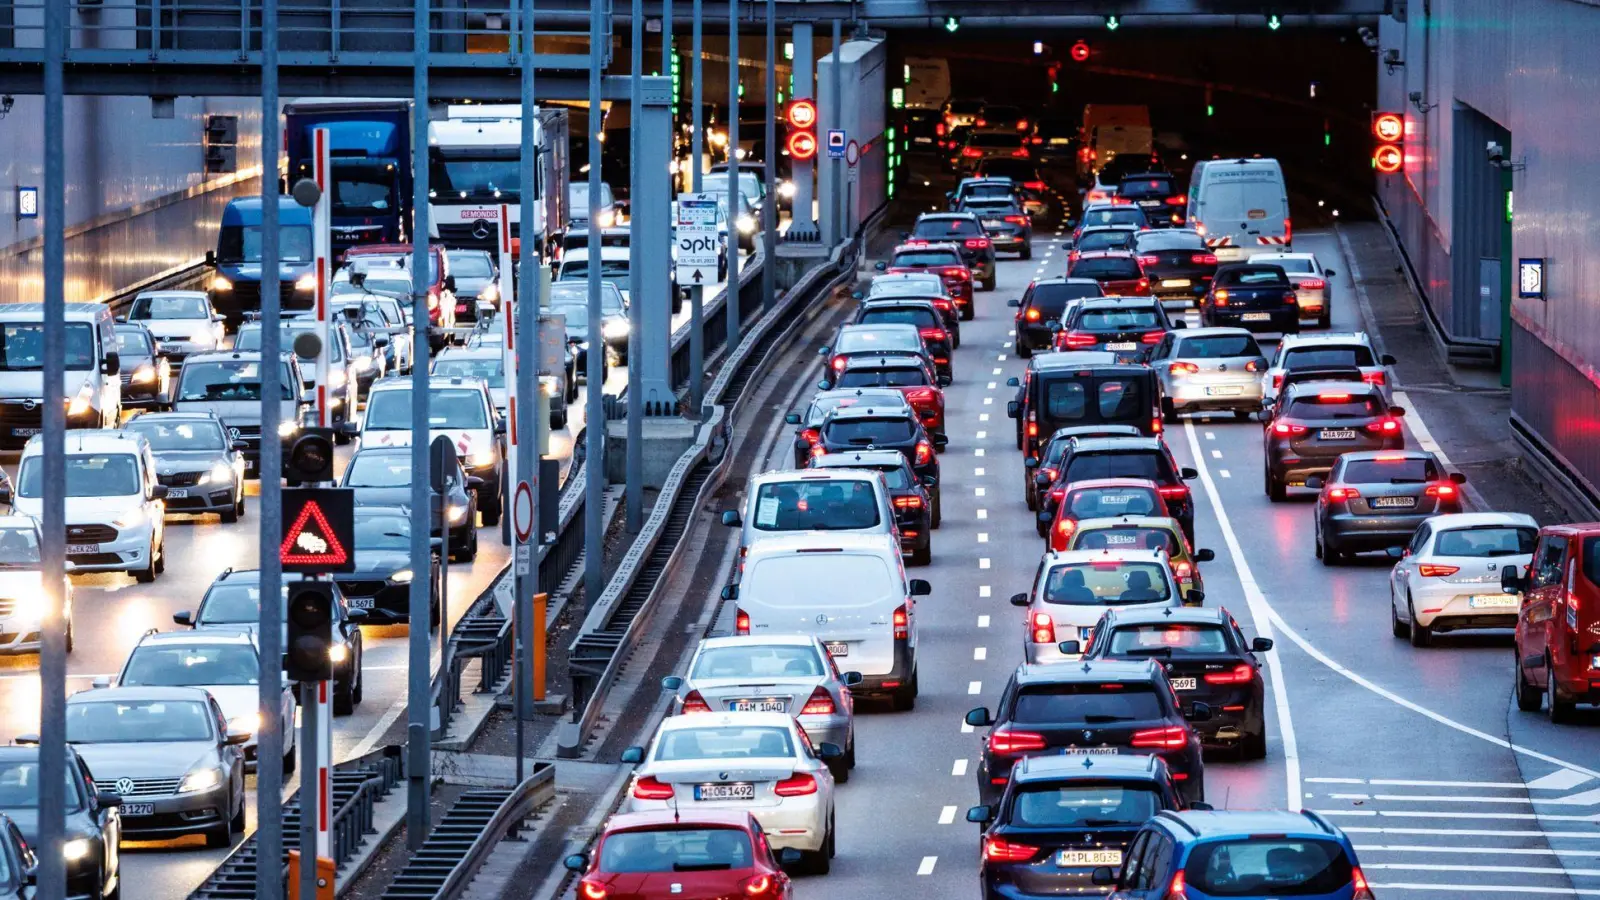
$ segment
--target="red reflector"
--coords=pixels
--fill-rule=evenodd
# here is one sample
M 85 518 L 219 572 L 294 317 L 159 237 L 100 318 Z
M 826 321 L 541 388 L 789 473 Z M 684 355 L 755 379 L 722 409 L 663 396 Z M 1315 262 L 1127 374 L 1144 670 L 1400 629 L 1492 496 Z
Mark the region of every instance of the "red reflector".
M 1041 191 L 1046 189 L 1047 185 L 1041 181 L 1024 182 L 1024 188 L 1036 191 Z
M 914 464 L 918 466 L 925 465 L 932 460 L 933 452 L 932 445 L 926 441 L 919 441 L 916 447 Z

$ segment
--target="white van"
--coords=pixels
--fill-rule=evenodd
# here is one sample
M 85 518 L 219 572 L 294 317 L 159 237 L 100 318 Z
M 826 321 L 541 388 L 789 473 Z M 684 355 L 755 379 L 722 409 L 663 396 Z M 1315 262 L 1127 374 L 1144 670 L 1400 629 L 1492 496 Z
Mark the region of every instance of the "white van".
M 748 551 L 741 585 L 724 588 L 724 596 L 736 600 L 735 634 L 803 633 L 818 637 L 839 665 L 861 673 L 864 681 L 851 689 L 854 695 L 888 697 L 898 710 L 912 709 L 918 691 L 915 598 L 931 594 L 931 586 L 923 579 L 907 579 L 896 534 L 825 534 L 805 533 L 759 540 Z
M 83 429 L 115 428 L 122 412 L 119 349 L 111 308 L 98 303 L 68 303 L 63 305 L 66 330 L 65 395 L 68 399 L 66 422 L 68 428 Z M 42 431 L 44 342 L 43 303 L 0 304 L 0 449 L 17 450 Z
M 803 469 L 752 474 L 747 484 L 742 510 L 726 510 L 722 516 L 723 525 L 741 528 L 740 551 L 742 557 L 754 543 L 774 536 L 807 532 L 893 534 L 899 539 L 892 503 L 883 475 L 872 470 L 835 468 L 826 470 Z
M 1221 263 L 1245 260 L 1258 253 L 1287 252 L 1292 246 L 1292 234 L 1287 195 L 1281 167 L 1276 159 L 1223 159 L 1197 162 L 1192 172 L 1188 197 L 1187 221 L 1202 235 Z

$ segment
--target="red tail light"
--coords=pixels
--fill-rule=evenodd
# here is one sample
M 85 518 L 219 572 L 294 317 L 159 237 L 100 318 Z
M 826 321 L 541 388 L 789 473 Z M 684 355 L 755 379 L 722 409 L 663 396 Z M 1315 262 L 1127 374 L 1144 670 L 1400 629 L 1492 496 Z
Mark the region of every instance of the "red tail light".
M 945 279 L 960 282 L 970 281 L 971 277 L 970 271 L 964 268 L 945 269 L 941 274 Z
M 800 437 L 808 442 L 809 444 L 814 445 L 820 440 L 820 434 L 817 429 L 807 428 L 800 431 Z
M 982 118 L 974 118 L 974 125 L 977 127 L 987 127 L 987 121 Z
M 819 444 L 815 444 L 811 449 L 811 453 L 813 457 L 819 457 L 827 454 L 826 448 Z
M 585 880 L 580 882 L 578 895 L 586 900 L 604 900 L 607 896 L 607 889 L 602 885 L 598 883 Z
M 921 466 L 926 464 L 931 461 L 933 454 L 933 447 L 928 441 L 924 440 L 916 444 L 914 465 Z
M 1424 577 L 1444 577 L 1456 574 L 1459 570 L 1459 567 L 1453 566 L 1430 564 L 1422 564 L 1418 566 L 1418 573 Z
M 1254 373 L 1261 371 L 1261 366 L 1257 360 L 1250 360 L 1245 364 L 1246 371 Z
M 1213 254 L 1193 254 L 1191 257 L 1191 263 L 1196 264 L 1215 265 L 1218 261 L 1217 257 Z
M 1298 299 L 1297 294 L 1293 291 L 1288 291 L 1283 296 L 1283 300 L 1286 305 L 1294 305 L 1298 303 Z
M 1031 615 L 1031 638 L 1034 643 L 1051 644 L 1056 642 L 1053 619 L 1048 613 L 1038 612 Z
M 997 755 L 1019 755 L 1025 753 L 1043 751 L 1046 746 L 1044 737 L 1040 734 L 1022 731 L 1015 731 L 1008 728 L 1000 728 L 990 733 L 988 740 L 988 751 Z
M 1133 735 L 1131 746 L 1137 748 L 1175 749 L 1184 747 L 1188 742 L 1189 733 L 1187 728 L 1180 726 L 1167 726 L 1159 728 L 1140 730 Z
M 1272 426 L 1273 433 L 1279 435 L 1302 435 L 1307 432 L 1307 428 L 1301 425 L 1279 422 Z
M 1247 684 L 1252 680 L 1254 673 L 1254 668 L 1248 664 L 1242 663 L 1227 671 L 1210 673 L 1204 676 L 1205 683 L 1218 685 Z
M 683 714 L 702 713 L 708 713 L 713 711 L 699 691 L 693 690 L 684 697 L 682 709 Z
M 1030 322 L 1037 322 L 1042 319 L 1042 315 L 1039 309 L 1034 307 L 1029 307 L 1024 314 L 1024 318 Z
M 1014 158 L 1028 158 L 1030 154 L 1026 147 L 1019 147 L 1011 152 L 1010 156 Z
M 1033 421 L 1028 421 L 1026 428 L 1026 433 L 1029 438 L 1038 437 L 1038 427 L 1037 423 Z
M 1181 485 L 1176 485 L 1158 486 L 1158 492 L 1164 499 L 1174 499 L 1186 497 L 1190 494 L 1189 487 Z
M 1381 371 L 1364 373 L 1362 377 L 1363 382 L 1373 385 L 1381 386 L 1386 384 L 1386 373 Z
M 750 634 L 751 628 L 750 616 L 746 611 L 736 608 L 736 634 L 745 635 Z
M 1425 491 L 1425 495 L 1429 496 L 1452 500 L 1457 498 L 1459 493 L 1454 484 L 1446 483 L 1428 486 Z
M 842 372 L 847 364 L 847 359 L 843 356 L 835 356 L 831 362 L 832 366 L 836 372 Z
M 1030 181 L 1024 183 L 1024 188 L 1029 190 L 1042 191 L 1048 187 L 1044 181 Z
M 892 619 L 893 625 L 894 640 L 909 640 L 909 624 L 907 607 L 903 604 L 894 611 Z
M 1142 255 L 1137 258 L 1141 266 L 1150 266 L 1160 264 L 1160 257 L 1156 255 Z
M 772 876 L 764 874 L 751 878 L 746 884 L 744 889 L 747 896 L 758 896 L 769 893 L 773 888 L 775 883 Z
M 1298 287 L 1310 290 L 1323 290 L 1326 286 L 1325 281 L 1321 279 L 1307 279 L 1300 282 Z
M 921 497 L 914 495 L 907 495 L 894 498 L 893 505 L 899 509 L 918 509 L 922 508 L 923 504 Z
M 983 854 L 986 861 L 1016 863 L 1031 860 L 1039 851 L 1038 847 L 1007 841 L 1001 838 L 991 837 L 984 840 Z
M 1193 579 L 1193 567 L 1188 561 L 1178 561 L 1173 567 L 1174 575 L 1180 583 L 1191 583 Z
M 1353 891 L 1352 900 L 1375 900 L 1375 897 L 1366 880 L 1363 873 L 1359 867 L 1352 867 L 1352 881 Z
M 1026 216 L 1016 215 L 1009 215 L 1004 217 L 1004 221 L 1014 224 L 1020 225 L 1024 225 L 1028 224 L 1029 220 Z
M 1272 385 L 1274 390 L 1281 389 L 1285 379 L 1285 375 L 1282 373 L 1273 375 L 1272 380 Z
M 1151 430 L 1153 434 L 1160 434 L 1163 430 L 1162 416 L 1159 413 L 1152 418 Z
M 920 330 L 920 333 L 923 338 L 934 341 L 941 341 L 946 340 L 948 336 L 946 331 L 941 328 L 925 328 Z
M 947 130 L 947 126 L 943 122 L 937 123 L 935 127 L 936 135 L 941 137 L 945 135 Z
M 1284 222 L 1284 240 L 1285 244 L 1292 244 L 1292 223 L 1289 217 L 1286 216 Z
M 1193 363 L 1180 361 L 1169 364 L 1169 374 L 1176 376 L 1180 376 L 1198 373 L 1199 369 L 1198 365 Z
M 833 715 L 836 711 L 836 706 L 832 697 L 827 690 L 819 686 L 814 689 L 801 711 L 801 715 Z
M 672 799 L 674 795 L 673 787 L 650 776 L 646 776 L 636 779 L 631 793 L 636 799 L 659 801 Z
M 1333 487 L 1328 489 L 1328 500 L 1341 502 L 1360 498 L 1361 494 L 1357 489 L 1346 487 Z
M 1170 206 L 1182 206 L 1186 204 L 1186 197 L 1182 196 L 1174 196 L 1166 198 L 1165 203 Z
M 965 158 L 977 158 L 981 156 L 981 151 L 975 148 L 968 147 L 961 150 L 961 155 Z
M 1098 339 L 1095 335 L 1083 332 L 1068 332 L 1063 334 L 1061 339 L 1066 348 L 1076 350 L 1091 348 L 1098 343 Z
M 1370 423 L 1365 427 L 1369 431 L 1380 434 L 1395 434 L 1400 432 L 1401 428 L 1399 421 L 1395 418 L 1385 417 Z
M 1058 474 L 1056 469 L 1049 467 L 1044 467 L 1039 470 L 1040 474 L 1044 475 L 1048 481 L 1053 482 Z
M 1148 277 L 1142 277 L 1138 279 L 1137 286 L 1137 291 L 1147 291 L 1150 283 Z
M 1153 330 L 1145 332 L 1141 336 L 1141 343 L 1148 344 L 1156 344 L 1160 342 L 1165 335 L 1165 331 L 1161 330 Z M 1142 278 L 1140 283 L 1145 283 Z
M 1058 519 L 1055 526 L 1056 544 L 1052 549 L 1058 550 L 1065 550 L 1067 544 L 1076 528 L 1076 520 L 1068 517 L 1063 517 Z
M 1021 119 L 1017 121 L 1016 126 L 1017 130 L 1024 131 L 1028 128 L 1029 124 L 1028 119 Z
M 988 238 L 968 238 L 964 243 L 967 248 L 972 249 L 984 249 L 989 247 L 991 242 Z
M 1185 890 L 1185 878 L 1183 870 L 1179 870 L 1174 875 L 1169 885 L 1163 900 L 1187 900 Z
M 907 402 L 913 405 L 922 404 L 926 404 L 934 402 L 936 398 L 935 389 L 924 387 L 915 389 L 906 392 Z
M 1217 289 L 1214 294 L 1214 305 L 1220 307 L 1224 307 L 1228 305 L 1229 292 L 1225 289 Z
M 788 778 L 778 781 L 774 787 L 774 792 L 777 796 L 786 797 L 804 796 L 816 793 L 818 789 L 817 781 L 812 775 L 804 773 L 797 773 Z

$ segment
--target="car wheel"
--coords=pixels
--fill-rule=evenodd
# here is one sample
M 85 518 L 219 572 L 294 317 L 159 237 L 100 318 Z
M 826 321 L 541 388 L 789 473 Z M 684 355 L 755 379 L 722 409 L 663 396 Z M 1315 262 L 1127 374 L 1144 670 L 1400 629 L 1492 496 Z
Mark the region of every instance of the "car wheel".
M 1265 731 L 1252 733 L 1247 733 L 1243 736 L 1239 745 L 1240 759 L 1257 760 L 1265 758 L 1267 754 L 1266 738 Z
M 1031 260 L 1033 255 L 1031 245 L 1031 243 L 1026 243 L 1020 253 L 1020 259 L 1025 260 Z
M 828 761 L 827 766 L 834 779 L 837 784 L 843 784 L 849 781 L 849 768 L 844 758 L 841 757 L 837 759 Z
M 152 563 L 154 573 L 157 575 L 164 573 L 165 569 L 165 561 L 164 540 L 156 545 Z
M 243 517 L 246 513 L 246 502 L 245 495 L 241 486 L 239 495 L 236 501 L 234 510 L 236 517 Z
M 143 584 L 149 584 L 155 582 L 157 573 L 154 550 L 152 547 L 152 557 L 151 561 L 147 567 L 141 570 L 134 571 L 133 574 L 137 582 Z
M 1410 632 L 1409 625 L 1399 618 L 1396 604 L 1392 589 L 1391 590 L 1391 601 L 1390 605 L 1391 621 L 1391 630 L 1394 637 L 1399 638 L 1408 638 Z
M 992 275 L 982 282 L 982 288 L 986 291 L 993 291 L 996 287 L 997 276 Z
M 481 519 L 483 527 L 494 527 L 498 525 L 502 514 L 502 502 L 498 490 L 488 498 L 488 502 L 480 506 Z
M 358 704 L 362 703 L 364 690 L 364 679 L 361 668 L 362 656 L 359 649 L 354 657 L 355 661 L 353 665 L 354 679 L 354 685 L 352 693 L 352 698 L 354 703 Z
M 1317 318 L 1317 324 L 1319 328 L 1327 329 L 1331 327 L 1331 313 L 1326 312 Z
M 931 502 L 931 507 L 930 528 L 935 529 L 939 529 L 942 519 L 941 496 L 942 492 L 936 489 L 933 494 Z
M 208 848 L 214 849 L 225 848 L 231 845 L 233 832 L 231 819 L 205 831 L 205 843 Z
M 110 878 L 110 874 L 103 874 L 101 888 L 103 900 L 121 900 L 121 896 L 122 880 L 118 872 L 116 887 L 108 894 L 103 893 L 104 881 Z
M 235 504 L 220 512 L 221 523 L 228 524 L 237 523 L 239 516 L 239 507 L 242 503 L 236 502 Z
M 348 445 L 352 440 L 352 435 L 348 434 L 341 428 L 335 428 L 334 433 L 334 440 L 337 445 L 341 446 Z
M 1341 563 L 1343 554 L 1330 543 L 1326 538 L 1319 535 L 1318 539 L 1320 550 L 1319 556 L 1324 566 L 1333 567 Z
M 1552 724 L 1570 724 L 1574 719 L 1576 714 L 1575 703 L 1568 701 L 1563 701 L 1559 698 L 1554 669 L 1547 658 L 1546 663 L 1547 682 L 1545 691 L 1546 709 L 1549 720 Z
M 1407 598 L 1410 639 L 1412 646 L 1419 648 L 1427 647 L 1432 644 L 1433 632 L 1432 628 L 1421 623 L 1417 618 L 1412 598 Z
M 856 767 L 856 753 L 854 741 L 852 733 L 850 742 L 846 749 L 845 758 L 845 763 L 847 768 L 852 769 Z
M 1249 419 L 1255 411 L 1242 409 L 1236 409 L 1232 411 L 1236 420 L 1245 421 Z
M 910 685 L 903 685 L 890 696 L 893 711 L 908 712 L 915 709 L 916 696 Z
M 557 413 L 551 413 L 549 421 L 551 430 L 561 430 L 566 428 L 567 422 L 567 413 L 565 411 Z
M 805 851 L 802 863 L 802 868 L 806 873 L 814 875 L 827 875 L 831 868 L 831 853 L 833 837 L 833 829 L 830 816 L 830 822 L 821 849 L 814 851 Z
M 281 771 L 286 776 L 293 774 L 296 771 L 298 751 L 291 748 L 290 752 L 284 754 L 281 763 Z
M 1283 502 L 1287 500 L 1286 486 L 1283 482 L 1273 478 L 1270 473 L 1266 475 L 1267 481 L 1267 493 L 1271 502 Z
M 335 680 L 333 692 L 333 711 L 335 715 L 349 715 L 353 713 L 355 705 L 353 691 L 353 675 L 351 680 L 341 681 Z
M 1536 712 L 1540 709 L 1543 699 L 1542 693 L 1534 686 L 1528 683 L 1521 661 L 1521 656 L 1514 646 L 1513 651 L 1514 660 L 1513 669 L 1515 700 L 1519 709 L 1526 712 Z
M 246 815 L 247 811 L 246 804 L 242 796 L 239 805 L 230 822 L 230 832 L 241 834 L 246 830 Z M 231 844 L 231 833 L 229 840 Z

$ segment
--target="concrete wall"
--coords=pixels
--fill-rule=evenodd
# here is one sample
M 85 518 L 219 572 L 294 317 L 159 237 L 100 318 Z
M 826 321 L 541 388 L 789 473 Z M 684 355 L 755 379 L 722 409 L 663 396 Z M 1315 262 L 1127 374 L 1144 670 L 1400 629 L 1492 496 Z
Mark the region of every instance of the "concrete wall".
M 835 186 L 834 166 L 830 165 L 823 151 L 818 176 L 818 196 L 825 210 L 834 190 L 845 191 L 848 187 L 851 207 L 846 217 L 846 231 L 851 231 L 887 202 L 887 142 L 885 136 L 887 105 L 886 70 L 888 55 L 883 41 L 846 40 L 837 52 L 818 59 L 817 79 L 820 117 L 819 139 L 823 138 L 832 121 L 834 65 L 841 65 L 843 126 L 849 139 L 860 146 L 857 179 L 851 186 L 843 164 L 839 166 L 839 185 Z
M 214 246 L 216 226 L 227 199 L 241 193 L 259 193 L 260 102 L 244 98 L 215 99 L 178 97 L 173 119 L 154 119 L 148 97 L 67 97 L 65 107 L 68 301 L 97 299 L 168 270 L 190 264 Z M 16 218 L 17 187 L 43 185 L 43 97 L 18 96 L 10 113 L 0 123 L 0 302 L 37 299 L 42 275 L 42 219 Z M 204 122 L 212 114 L 239 116 L 238 171 L 230 175 L 207 175 L 204 168 Z
M 1404 174 L 1380 179 L 1379 195 L 1420 278 L 1431 309 L 1448 332 L 1465 337 L 1475 318 L 1461 307 L 1477 303 L 1477 284 L 1458 284 L 1475 261 L 1451 257 L 1476 253 L 1459 239 L 1462 226 L 1484 198 L 1469 194 L 1487 163 L 1477 116 L 1509 133 L 1508 157 L 1527 167 L 1508 176 L 1514 204 L 1507 265 L 1522 257 L 1546 258 L 1546 300 L 1511 299 L 1513 415 L 1593 492 L 1600 483 L 1600 443 L 1593 441 L 1600 418 L 1600 254 L 1600 117 L 1594 113 L 1594 98 L 1600 86 L 1600 54 L 1595 53 L 1595 37 L 1600 34 L 1600 4 L 1584 0 L 1397 0 L 1407 21 L 1384 18 L 1380 30 L 1379 107 L 1407 113 L 1407 162 Z M 1402 48 L 1405 65 L 1389 73 L 1381 62 L 1383 49 Z M 1407 98 L 1412 90 L 1437 107 L 1422 116 Z M 1456 140 L 1475 142 L 1457 149 Z

